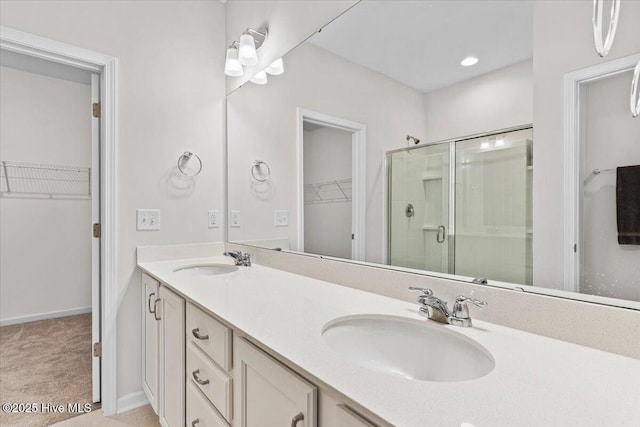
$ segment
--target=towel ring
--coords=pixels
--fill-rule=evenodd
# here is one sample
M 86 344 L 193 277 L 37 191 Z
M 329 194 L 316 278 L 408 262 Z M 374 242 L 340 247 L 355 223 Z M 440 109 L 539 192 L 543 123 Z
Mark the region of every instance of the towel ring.
M 259 182 L 264 182 L 268 180 L 270 176 L 271 171 L 269 166 L 266 162 L 259 160 L 255 160 L 252 165 L 251 170 L 252 177 Z M 262 166 L 266 167 L 266 174 L 260 174 L 260 169 Z
M 632 82 L 631 90 L 630 107 L 632 115 L 635 118 L 640 115 L 640 81 L 640 62 L 639 60 L 635 67 Z
M 194 177 L 200 174 L 203 166 L 202 162 L 200 158 L 197 154 L 187 151 L 185 151 L 179 158 L 177 164 L 178 170 L 184 175 L 188 177 Z M 182 167 L 182 163 L 189 161 L 194 156 L 198 162 L 198 168 L 196 172 L 191 174 L 185 171 Z
M 592 19 L 594 38 L 595 49 L 600 57 L 606 56 L 609 52 L 613 43 L 617 27 L 620 8 L 620 0 L 612 0 L 610 15 L 609 28 L 603 42 L 603 36 L 602 19 L 604 4 L 604 0 L 593 0 L 593 12 Z

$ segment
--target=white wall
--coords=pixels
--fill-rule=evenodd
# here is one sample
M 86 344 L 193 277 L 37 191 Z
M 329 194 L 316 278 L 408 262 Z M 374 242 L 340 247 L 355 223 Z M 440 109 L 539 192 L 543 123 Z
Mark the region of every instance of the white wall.
M 91 202 L 90 198 L 71 200 L 55 200 L 34 196 L 24 198 L 0 197 L 0 316 L 0 323 L 14 322 L 27 317 L 91 308 Z M 91 167 L 91 93 L 89 85 L 0 66 L 0 159 L 10 161 L 82 167 Z
M 207 226 L 207 209 L 219 209 L 224 212 L 223 108 L 225 84 L 223 71 L 225 40 L 224 4 L 216 1 L 159 1 L 129 2 L 95 1 L 87 2 L 43 1 L 4 1 L 0 2 L 0 24 L 119 57 L 118 125 L 118 224 L 117 241 L 118 265 L 117 284 L 120 303 L 118 309 L 118 397 L 141 390 L 141 327 L 140 272 L 135 269 L 135 246 L 223 240 L 223 227 L 211 230 Z M 204 167 L 194 186 L 185 191 L 173 186 L 171 179 L 179 154 L 190 149 L 202 158 Z M 157 232 L 137 232 L 135 228 L 135 208 L 159 208 L 162 212 L 162 229 Z
M 427 126 L 427 133 L 421 138 L 425 142 L 430 142 L 462 137 L 490 131 L 529 124 L 533 123 L 533 65 L 531 59 L 480 76 L 454 85 L 436 90 L 425 94 L 425 103 Z
M 640 51 L 640 38 L 638 34 L 638 18 L 640 14 L 640 1 L 622 0 L 619 23 L 614 44 L 609 54 L 604 58 L 599 57 L 594 49 L 591 21 L 592 2 L 560 1 L 551 2 L 541 1 L 534 2 L 534 114 L 535 118 L 533 152 L 534 173 L 533 178 L 533 242 L 534 286 L 563 288 L 563 182 L 563 77 L 566 73 L 632 54 Z
M 631 116 L 628 103 L 629 84 L 633 73 L 630 71 L 602 80 L 586 84 L 584 101 L 585 115 L 584 167 L 585 172 L 583 210 L 583 238 L 584 252 L 582 285 L 581 292 L 610 297 L 640 301 L 640 245 L 620 245 L 617 241 L 616 196 L 616 166 L 640 165 L 640 120 Z M 614 172 L 604 172 L 598 175 L 589 174 L 593 169 L 614 169 Z
M 281 57 L 290 50 L 358 2 L 360 0 L 333 0 L 329 1 L 315 0 L 294 1 L 290 0 L 278 1 L 251 0 L 231 1 L 226 3 L 226 47 L 234 41 L 239 41 L 240 35 L 249 27 L 257 30 L 267 24 L 269 28 L 269 41 L 261 50 L 258 65 L 251 67 L 245 67 L 245 74 L 241 77 L 231 77 L 227 79 L 227 94 L 235 89 L 272 63 L 276 59 Z
M 351 258 L 352 252 L 352 202 L 346 200 L 338 202 L 304 204 L 304 246 L 305 252 L 320 254 L 344 258 Z M 322 127 L 311 131 L 304 131 L 303 135 L 304 145 L 304 185 L 314 184 L 338 180 L 352 179 L 352 132 L 326 127 Z M 339 188 L 331 186 L 332 197 L 341 197 Z M 346 195 L 351 196 L 351 184 Z
M 386 226 L 383 220 L 385 204 L 383 183 L 385 179 L 384 151 L 404 146 L 406 133 L 421 135 L 425 132 L 422 94 L 380 74 L 346 60 L 307 42 L 285 57 L 285 75 L 271 77 L 266 86 L 245 85 L 228 97 L 228 144 L 229 190 L 229 209 L 239 209 L 241 213 L 241 227 L 229 229 L 229 241 L 255 240 L 288 237 L 291 243 L 296 241 L 296 108 L 300 107 L 367 125 L 366 192 L 366 260 L 381 263 L 386 261 L 384 254 Z M 265 161 L 271 166 L 271 179 L 268 185 L 257 185 L 251 178 L 250 171 L 251 163 L 257 159 Z M 289 209 L 289 228 L 273 227 L 273 209 Z

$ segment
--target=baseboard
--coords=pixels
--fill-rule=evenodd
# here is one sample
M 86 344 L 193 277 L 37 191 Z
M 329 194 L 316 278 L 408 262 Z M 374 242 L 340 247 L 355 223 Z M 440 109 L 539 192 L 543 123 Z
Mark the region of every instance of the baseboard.
M 117 406 L 116 413 L 119 414 L 139 407 L 145 405 L 149 403 L 147 398 L 143 390 L 140 390 L 121 397 L 117 399 Z
M 77 308 L 73 309 L 42 313 L 38 314 L 2 319 L 0 319 L 0 326 L 5 326 L 36 321 L 41 320 L 50 319 L 69 316 L 88 313 L 92 312 L 92 308 L 90 305 L 89 307 Z

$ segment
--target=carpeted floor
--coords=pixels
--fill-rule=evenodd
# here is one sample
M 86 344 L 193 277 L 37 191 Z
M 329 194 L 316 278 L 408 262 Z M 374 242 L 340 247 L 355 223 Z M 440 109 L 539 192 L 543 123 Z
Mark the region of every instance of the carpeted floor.
M 0 425 L 32 427 L 48 426 L 54 423 L 79 415 L 68 411 L 68 403 L 77 403 L 81 406 L 92 401 L 91 370 L 91 313 L 53 319 L 0 327 L 0 403 L 34 403 L 38 413 L 8 413 L 3 409 L 0 413 Z M 42 413 L 42 403 L 64 405 L 64 412 Z

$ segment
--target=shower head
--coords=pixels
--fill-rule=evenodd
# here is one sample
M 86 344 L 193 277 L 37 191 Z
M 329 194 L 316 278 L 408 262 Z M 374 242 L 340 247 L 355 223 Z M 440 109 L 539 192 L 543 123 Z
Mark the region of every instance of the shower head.
M 406 138 L 406 140 L 408 143 L 412 141 L 416 145 L 420 143 L 420 139 L 414 137 L 410 135 L 407 135 Z

